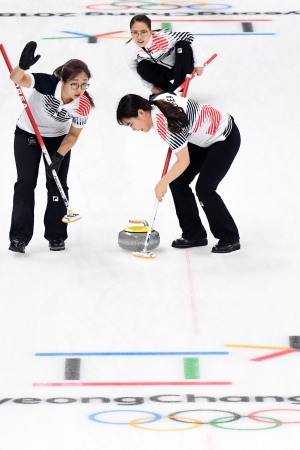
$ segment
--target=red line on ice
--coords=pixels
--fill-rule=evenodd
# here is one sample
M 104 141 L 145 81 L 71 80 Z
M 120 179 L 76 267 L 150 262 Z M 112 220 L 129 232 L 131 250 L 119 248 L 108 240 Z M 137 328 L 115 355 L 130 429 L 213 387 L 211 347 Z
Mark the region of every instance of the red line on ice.
M 199 330 L 197 318 L 197 313 L 195 297 L 193 282 L 192 275 L 191 265 L 190 261 L 189 252 L 187 248 L 186 250 L 186 258 L 188 275 L 190 291 L 191 301 L 192 310 L 194 326 L 194 330 L 196 335 L 199 335 Z
M 212 450 L 213 449 L 212 440 L 211 434 L 207 434 L 208 448 L 210 450 Z
M 166 385 L 170 386 L 181 385 L 232 385 L 232 382 L 214 382 L 216 381 L 208 382 L 210 381 L 204 382 L 205 381 L 201 382 L 74 382 L 40 383 L 33 383 L 33 386 L 38 387 L 45 386 L 52 387 L 57 386 L 55 387 L 62 386 L 161 386 Z
M 191 19 L 185 19 L 181 20 L 181 19 L 170 20 L 166 18 L 165 19 L 157 20 L 152 20 L 151 18 L 151 22 L 171 23 L 174 22 L 269 22 L 273 20 L 271 19 L 199 19 L 195 20 Z
M 121 31 L 107 32 L 99 34 L 93 35 L 95 37 L 100 37 L 110 35 L 119 33 L 123 33 L 124 32 L 122 29 Z
M 279 352 L 274 353 L 260 357 L 249 360 L 251 361 L 262 361 L 273 358 L 278 357 L 291 353 L 298 351 L 293 349 L 291 350 L 287 350 Z

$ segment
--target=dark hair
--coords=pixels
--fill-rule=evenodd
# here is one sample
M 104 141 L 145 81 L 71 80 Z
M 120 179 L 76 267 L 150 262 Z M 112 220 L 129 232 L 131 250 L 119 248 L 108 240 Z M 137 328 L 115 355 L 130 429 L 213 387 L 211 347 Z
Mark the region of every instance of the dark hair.
M 151 31 L 151 20 L 145 15 L 139 14 L 141 15 L 136 15 L 131 19 L 130 24 L 130 31 L 132 27 L 136 22 L 142 23 L 145 23 Z M 125 45 L 132 41 L 132 38 L 130 38 L 126 43 Z
M 60 66 L 54 70 L 53 74 L 62 79 L 64 82 L 69 81 L 73 79 L 79 74 L 83 72 L 87 75 L 88 79 L 90 79 L 92 75 L 88 67 L 83 61 L 76 59 L 72 59 L 68 61 L 64 64 L 65 65 Z M 90 95 L 86 90 L 83 95 L 84 95 L 88 98 L 90 102 L 92 107 L 95 107 L 94 101 Z
M 149 17 L 145 15 L 137 15 L 133 17 L 130 22 L 130 31 L 135 22 L 144 23 L 145 23 L 151 31 L 151 21 Z M 132 41 L 132 38 L 130 38 L 126 43 L 125 45 Z M 161 31 L 161 29 L 156 29 L 152 31 L 158 32 L 156 31 Z
M 130 30 L 134 24 L 134 23 L 139 22 L 145 23 L 151 31 L 151 20 L 145 15 L 139 14 L 141 15 L 136 15 L 131 19 L 130 24 Z
M 138 116 L 138 110 L 141 109 L 145 111 L 151 111 L 151 105 L 153 104 L 158 107 L 163 114 L 167 120 L 169 130 L 174 133 L 178 133 L 182 131 L 182 128 L 186 127 L 189 123 L 189 120 L 186 114 L 182 108 L 178 106 L 163 100 L 155 100 L 150 103 L 150 101 L 138 95 L 132 94 L 128 94 L 121 99 L 117 108 L 117 122 L 121 125 L 123 125 L 123 119 L 127 119 L 134 118 Z

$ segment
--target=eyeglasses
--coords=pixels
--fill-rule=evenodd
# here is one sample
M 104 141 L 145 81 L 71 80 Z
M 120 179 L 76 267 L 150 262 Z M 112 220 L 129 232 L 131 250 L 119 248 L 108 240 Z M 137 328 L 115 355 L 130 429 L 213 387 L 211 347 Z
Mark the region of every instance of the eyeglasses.
M 140 36 L 145 37 L 148 33 L 150 31 L 146 30 L 141 30 L 143 31 L 132 31 L 131 34 L 133 37 L 138 37 L 138 35 L 142 35 Z
M 80 88 L 79 87 L 83 90 L 86 90 L 90 85 L 91 84 L 84 83 L 80 85 L 79 83 L 70 83 L 70 87 L 71 85 L 72 90 L 76 90 Z

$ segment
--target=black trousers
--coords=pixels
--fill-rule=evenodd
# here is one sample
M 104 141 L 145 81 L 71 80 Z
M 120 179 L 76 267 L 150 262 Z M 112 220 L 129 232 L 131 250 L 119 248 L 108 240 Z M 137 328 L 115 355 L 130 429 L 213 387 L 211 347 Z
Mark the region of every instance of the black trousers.
M 14 147 L 14 152 L 17 171 L 17 181 L 14 187 L 13 209 L 10 232 L 9 236 L 11 240 L 18 238 L 24 240 L 27 245 L 32 238 L 34 226 L 34 193 L 37 182 L 40 161 L 42 156 L 41 149 L 35 135 L 26 132 L 17 127 L 15 132 Z M 67 225 L 61 221 L 66 212 L 66 207 L 61 197 L 54 179 L 46 176 L 46 186 L 48 193 L 48 200 L 44 218 L 45 232 L 44 236 L 48 241 L 54 237 L 60 237 L 65 240 L 67 237 Z M 68 199 L 67 175 L 70 161 L 70 150 L 62 161 L 58 174 L 62 187 Z M 43 140 L 50 156 L 56 152 L 65 136 L 60 136 L 56 137 L 44 137 Z M 29 139 L 33 140 L 36 144 L 31 146 L 29 144 Z M 44 160 L 45 165 L 48 163 Z
M 160 64 L 153 63 L 149 60 L 145 60 L 138 63 L 137 68 L 138 73 L 143 79 L 166 92 L 173 91 L 179 87 L 185 79 L 187 74 L 191 74 L 193 72 L 194 66 L 193 54 L 192 49 L 189 43 L 185 41 L 178 41 L 175 46 L 175 63 L 172 69 Z M 174 79 L 173 83 L 169 82 Z
M 186 170 L 177 178 L 170 185 L 180 226 L 182 230 L 182 237 L 186 239 L 199 239 L 204 238 L 208 235 L 200 219 L 195 197 L 189 185 L 193 181 L 197 174 L 199 175 L 195 188 L 197 196 L 209 222 L 210 229 L 214 237 L 218 239 L 233 243 L 239 240 L 239 233 L 234 221 L 221 198 L 216 191 L 217 187 L 228 171 L 240 147 L 240 134 L 238 129 L 233 121 L 233 127 L 231 132 L 225 141 L 218 142 L 206 148 L 200 147 L 188 142 L 188 148 L 190 156 L 190 164 Z

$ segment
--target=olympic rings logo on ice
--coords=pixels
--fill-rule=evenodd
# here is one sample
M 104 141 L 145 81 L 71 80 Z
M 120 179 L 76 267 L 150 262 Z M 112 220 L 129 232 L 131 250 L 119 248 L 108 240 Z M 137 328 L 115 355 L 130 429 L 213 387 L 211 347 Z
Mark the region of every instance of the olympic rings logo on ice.
M 127 2 L 119 1 L 113 2 L 109 4 L 95 4 L 87 5 L 86 8 L 97 11 L 113 11 L 133 9 L 139 9 L 149 11 L 160 10 L 169 11 L 167 10 L 185 9 L 189 9 L 205 11 L 211 11 L 222 10 L 232 8 L 232 6 L 227 4 L 208 3 L 202 2 L 197 2 L 189 4 L 177 4 L 176 0 L 170 4 L 168 1 L 160 3 L 155 3 L 150 1 L 136 0 L 131 0 Z M 183 3 L 189 3 L 189 0 L 188 0 Z
M 155 412 L 140 410 L 109 410 L 97 412 L 89 416 L 89 419 L 95 422 L 107 425 L 128 425 L 134 428 L 151 431 L 166 432 L 182 431 L 195 429 L 204 425 L 208 425 L 225 430 L 246 431 L 259 431 L 277 428 L 285 424 L 300 424 L 300 409 L 286 409 L 279 408 L 260 410 L 244 415 L 229 411 L 210 409 L 199 409 L 187 410 L 176 412 L 163 416 Z M 272 417 L 274 411 L 279 418 Z M 284 416 L 288 416 L 288 420 L 284 420 Z M 233 426 L 233 422 L 239 422 Z M 127 416 L 124 421 L 125 414 Z M 296 417 L 292 417 L 296 414 Z

